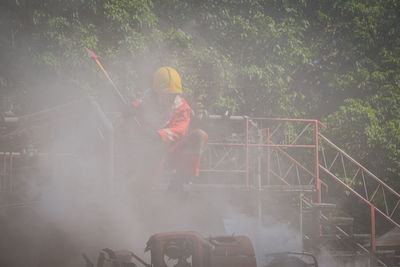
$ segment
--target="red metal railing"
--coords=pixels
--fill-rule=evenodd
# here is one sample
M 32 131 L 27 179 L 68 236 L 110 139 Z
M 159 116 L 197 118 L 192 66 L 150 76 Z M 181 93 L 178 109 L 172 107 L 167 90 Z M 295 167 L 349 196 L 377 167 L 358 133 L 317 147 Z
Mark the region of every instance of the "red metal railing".
M 317 120 L 300 119 L 256 118 L 235 116 L 230 118 L 225 118 L 221 116 L 211 116 L 211 119 L 224 120 L 231 119 L 232 123 L 240 124 L 243 120 L 244 128 L 242 132 L 238 131 L 235 135 L 227 136 L 222 140 L 212 139 L 212 132 L 208 148 L 208 157 L 218 156 L 217 150 L 224 151 L 218 160 L 208 158 L 211 164 L 207 165 L 207 155 L 202 163 L 201 173 L 227 173 L 244 175 L 244 185 L 248 187 L 266 186 L 275 183 L 287 185 L 298 184 L 312 184 L 316 186 L 318 203 L 324 201 L 324 194 L 328 193 L 328 183 L 333 180 L 370 207 L 371 217 L 371 251 L 376 251 L 375 226 L 375 212 L 400 229 L 400 219 L 398 215 L 398 208 L 400 204 L 400 195 L 320 133 L 319 127 L 327 128 Z M 259 172 L 256 177 L 265 177 L 265 183 L 251 179 L 255 172 Z M 254 162 L 264 162 L 264 167 L 254 167 Z M 322 181 L 320 170 L 324 173 L 323 178 L 328 180 Z M 294 151 L 301 149 L 301 153 Z M 241 157 L 240 152 L 244 152 Z M 327 155 L 336 153 L 332 156 Z
M 239 124 L 243 121 L 244 129 L 233 136 L 225 136 L 225 140 L 217 140 L 212 138 L 212 133 L 210 133 L 210 141 L 208 145 L 208 154 L 203 161 L 201 173 L 244 173 L 244 184 L 249 187 L 255 184 L 248 180 L 254 170 L 251 165 L 256 156 L 264 158 L 267 167 L 263 169 L 265 180 L 262 184 L 268 185 L 275 180 L 282 184 L 291 184 L 289 177 L 291 172 L 295 171 L 298 184 L 315 184 L 318 189 L 321 189 L 321 183 L 327 191 L 327 185 L 319 179 L 318 134 L 318 126 L 323 125 L 319 121 L 303 119 L 289 119 L 255 118 L 243 117 L 236 116 L 230 118 L 233 123 Z M 307 160 L 302 162 L 291 155 L 289 149 L 305 149 L 309 150 Z M 221 116 L 211 116 L 212 119 L 219 120 L 227 120 Z M 294 123 L 301 125 L 296 129 L 287 128 Z M 308 176 L 307 181 L 300 181 L 300 172 L 303 172 L 302 177 Z M 290 161 L 284 163 L 283 158 Z M 321 201 L 320 193 L 317 201 Z M 289 134 L 288 129 L 293 131 Z M 316 162 L 313 164 L 308 164 L 311 162 Z M 225 166 L 225 168 L 220 168 L 220 166 Z M 313 149 L 314 155 L 311 154 Z M 223 149 L 224 153 L 220 153 Z M 243 153 L 244 156 L 238 154 Z
M 400 195 L 394 190 L 359 163 L 321 134 L 319 134 L 320 139 L 323 165 L 319 165 L 320 169 L 324 171 L 328 176 L 340 184 L 355 196 L 370 207 L 371 217 L 371 234 L 372 238 L 371 243 L 371 248 L 374 252 L 376 248 L 375 235 L 375 227 L 376 223 L 375 218 L 375 212 L 377 212 L 384 218 L 394 226 L 400 228 L 400 219 L 398 215 L 398 209 L 400 202 Z M 329 162 L 328 153 L 335 154 L 331 157 Z M 325 149 L 328 145 L 329 150 Z

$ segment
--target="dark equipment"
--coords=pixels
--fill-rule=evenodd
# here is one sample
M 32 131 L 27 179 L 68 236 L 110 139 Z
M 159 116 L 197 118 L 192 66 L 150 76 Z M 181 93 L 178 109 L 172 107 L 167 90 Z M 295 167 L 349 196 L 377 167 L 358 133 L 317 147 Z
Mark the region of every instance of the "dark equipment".
M 150 265 L 130 251 L 123 251 L 115 252 L 109 249 L 102 250 L 108 254 L 108 258 L 104 258 L 104 252 L 100 253 L 98 263 L 96 267 L 134 267 L 139 266 L 132 262 L 133 258 L 143 266 L 148 267 L 249 267 L 256 267 L 256 259 L 253 246 L 249 238 L 245 236 L 224 236 L 210 237 L 206 238 L 196 232 L 171 232 L 154 234 L 149 239 L 146 246 L 145 251 L 150 251 L 151 255 L 151 263 Z M 287 253 L 278 253 L 265 255 L 273 258 L 267 267 L 304 267 L 311 266 L 318 267 L 316 259 L 312 254 L 301 252 L 289 252 Z M 86 267 L 93 267 L 91 261 L 84 256 L 86 263 Z

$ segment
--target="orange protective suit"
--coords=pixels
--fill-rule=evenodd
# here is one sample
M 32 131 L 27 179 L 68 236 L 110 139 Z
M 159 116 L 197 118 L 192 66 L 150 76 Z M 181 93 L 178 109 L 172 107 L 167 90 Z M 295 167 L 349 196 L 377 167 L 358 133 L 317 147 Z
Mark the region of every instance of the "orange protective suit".
M 189 105 L 181 95 L 176 95 L 171 108 L 164 112 L 160 112 L 157 107 L 150 102 L 149 103 L 137 101 L 132 102 L 138 120 L 143 126 L 155 131 L 159 136 L 166 150 L 160 160 L 155 176 L 159 175 L 162 169 L 174 169 L 178 174 L 186 176 L 199 176 L 200 157 L 208 137 L 206 133 L 200 130 L 195 130 L 189 133 L 188 132 L 190 121 L 190 116 L 192 111 Z M 155 157 L 153 158 L 159 160 L 159 158 Z

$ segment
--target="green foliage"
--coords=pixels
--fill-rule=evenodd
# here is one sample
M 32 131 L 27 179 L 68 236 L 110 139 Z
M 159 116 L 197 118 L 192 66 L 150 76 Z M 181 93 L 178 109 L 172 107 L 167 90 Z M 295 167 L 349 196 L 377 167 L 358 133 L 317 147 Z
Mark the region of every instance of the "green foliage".
M 152 73 L 161 65 L 172 65 L 181 73 L 186 95 L 190 97 L 203 96 L 210 113 L 219 113 L 226 110 L 239 114 L 274 117 L 309 117 L 326 120 L 330 134 L 348 153 L 365 162 L 389 179 L 394 179 L 400 175 L 399 159 L 400 89 L 400 29 L 399 2 L 395 0 L 362 1 L 358 0 L 295 1 L 227 0 L 144 0 L 46 0 L 40 1 L 18 0 L 4 0 L 0 5 L 0 60 L 0 89 L 2 93 L 26 95 L 29 100 L 25 112 L 41 108 L 30 96 L 42 96 L 51 92 L 60 102 L 67 101 L 60 96 L 74 88 L 79 88 L 77 95 L 101 95 L 106 83 L 102 75 L 87 54 L 85 47 L 90 48 L 102 57 L 103 63 L 115 82 L 127 97 L 134 97 L 149 87 Z M 37 102 L 50 102 L 50 98 L 43 98 Z
M 341 106 L 339 110 L 333 113 L 326 118 L 326 122 L 329 130 L 326 134 L 337 143 L 342 145 L 350 154 L 370 169 L 373 173 L 377 173 L 382 178 L 389 184 L 393 186 L 399 187 L 400 185 L 397 180 L 400 174 L 400 164 L 398 160 L 400 153 L 400 147 L 397 146 L 400 144 L 400 128 L 399 103 L 400 97 L 392 95 L 389 97 L 379 96 L 375 96 L 370 101 L 366 101 L 351 99 L 347 99 L 344 106 Z

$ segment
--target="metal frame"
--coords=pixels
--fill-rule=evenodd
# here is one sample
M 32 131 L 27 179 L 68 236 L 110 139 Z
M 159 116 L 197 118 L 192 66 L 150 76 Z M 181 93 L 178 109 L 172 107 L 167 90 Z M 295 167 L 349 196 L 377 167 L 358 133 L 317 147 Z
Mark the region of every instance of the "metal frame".
M 394 216 L 399 214 L 400 195 L 380 179 L 359 163 L 338 147 L 323 135 L 319 133 L 319 138 L 321 145 L 323 163 L 318 166 L 331 178 L 332 178 L 364 203 L 370 207 L 371 219 L 371 250 L 376 252 L 375 227 L 376 227 L 375 212 L 379 214 L 394 226 L 400 228 L 400 218 Z M 335 155 L 329 163 L 328 153 Z M 325 146 L 330 147 L 327 150 Z
M 236 140 L 222 141 L 218 141 L 210 139 L 201 167 L 200 172 L 205 173 L 244 173 L 244 183 L 247 187 L 254 186 L 249 180 L 251 173 L 255 171 L 251 166 L 257 155 L 262 157 L 265 161 L 266 170 L 264 170 L 263 181 L 262 185 L 269 185 L 277 181 L 281 184 L 292 185 L 294 180 L 299 184 L 314 184 L 321 191 L 321 184 L 327 190 L 327 185 L 319 179 L 318 134 L 318 128 L 321 123 L 317 120 L 258 118 L 242 117 L 236 116 L 231 121 L 243 121 L 243 132 L 235 135 Z M 289 152 L 290 149 L 308 149 L 308 157 L 311 157 L 315 164 L 307 166 L 304 161 L 298 159 Z M 222 117 L 214 116 L 211 119 L 223 119 Z M 219 168 L 223 165 L 227 165 L 231 168 Z M 321 201 L 320 193 L 317 201 Z M 315 152 L 314 156 L 311 155 L 312 150 Z M 288 176 L 292 176 L 292 183 Z M 314 130 L 312 130 L 310 126 L 314 126 Z M 241 156 L 239 150 L 243 151 Z M 293 128 L 293 124 L 298 124 L 294 127 Z
M 13 179 L 13 166 L 14 158 L 20 154 L 21 153 L 4 152 L 0 152 L 0 157 L 1 155 L 2 159 L 0 174 L 0 193 L 1 191 L 5 191 L 14 192 L 15 182 Z
M 236 134 L 237 140 L 226 142 L 210 141 L 208 145 L 208 153 L 218 154 L 217 150 L 226 152 L 217 160 L 218 165 L 231 164 L 231 168 L 220 169 L 216 166 L 207 165 L 207 155 L 202 163 L 200 173 L 230 173 L 243 174 L 243 182 L 246 187 L 250 188 L 270 185 L 276 183 L 285 185 L 302 184 L 313 184 L 317 191 L 315 202 L 319 203 L 323 202 L 324 196 L 328 191 L 328 182 L 334 180 L 346 190 L 369 206 L 371 215 L 371 251 L 376 252 L 376 239 L 375 235 L 376 221 L 376 212 L 393 225 L 400 228 L 400 218 L 399 213 L 400 195 L 380 179 L 373 174 L 320 133 L 320 127 L 326 128 L 319 120 L 297 119 L 265 118 L 257 118 L 235 116 L 230 118 L 234 122 L 243 121 L 242 133 Z M 264 170 L 262 174 L 258 173 L 257 177 L 264 177 L 264 182 L 252 183 L 250 178 L 254 172 L 260 172 L 260 170 Z M 256 157 L 253 155 L 259 155 L 265 160 L 264 167 L 253 168 L 254 161 L 260 162 L 260 156 Z M 234 149 L 239 154 L 239 148 L 244 152 L 243 156 L 229 157 Z M 292 151 L 297 149 L 302 149 L 301 157 L 296 157 L 296 153 Z M 220 116 L 210 116 L 211 119 L 230 119 Z M 323 178 L 328 180 L 324 181 L 320 178 L 323 173 Z M 253 134 L 257 133 L 256 139 Z M 303 157 L 307 158 L 306 163 Z M 327 154 L 333 154 L 331 157 Z

